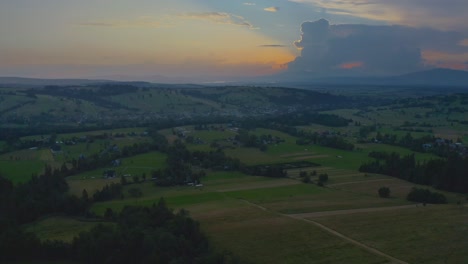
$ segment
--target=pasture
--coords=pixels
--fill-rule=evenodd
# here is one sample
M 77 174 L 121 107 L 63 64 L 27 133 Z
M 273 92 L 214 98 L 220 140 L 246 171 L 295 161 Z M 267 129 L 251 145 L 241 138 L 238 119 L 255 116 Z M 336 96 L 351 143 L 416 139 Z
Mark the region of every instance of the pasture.
M 373 247 L 384 251 L 409 263 L 466 263 L 468 256 L 466 249 L 468 242 L 468 228 L 466 224 L 468 217 L 468 210 L 467 206 L 447 205 L 430 205 L 425 207 L 421 206 L 409 208 L 377 212 L 354 213 L 324 217 L 312 218 L 316 221 Z
M 24 182 L 30 179 L 33 174 L 37 175 L 43 172 L 46 164 L 58 165 L 53 162 L 52 155 L 49 150 L 44 149 L 42 150 L 24 150 L 7 153 L 0 156 L 0 174 L 9 179 L 15 184 L 19 183 Z
M 228 250 L 253 263 L 392 263 L 388 259 L 339 238 L 305 220 L 309 219 L 318 222 L 368 246 L 402 260 L 414 263 L 425 251 L 397 251 L 384 244 L 377 244 L 367 238 L 373 233 L 364 227 L 371 223 L 375 229 L 385 229 L 388 225 L 395 229 L 407 222 L 406 217 L 393 217 L 403 212 L 410 212 L 413 225 L 426 218 L 421 214 L 422 206 L 407 202 L 404 197 L 406 186 L 412 185 L 406 182 L 379 175 L 365 175 L 348 170 L 329 168 L 314 168 L 319 173 L 326 171 L 330 176 L 330 187 L 319 187 L 313 184 L 303 184 L 297 179 L 279 179 L 249 176 L 234 172 L 210 172 L 202 181 L 205 185 L 201 188 L 186 186 L 166 188 L 156 187 L 149 183 L 127 186 L 139 186 L 144 193 L 143 197 L 109 201 L 95 204 L 92 209 L 96 214 L 103 214 L 108 207 L 117 212 L 126 205 L 150 205 L 157 202 L 160 197 L 164 197 L 168 205 L 176 210 L 183 208 L 189 210 L 191 215 L 200 222 L 202 227 L 220 250 Z M 444 225 L 439 232 L 444 235 L 444 231 L 460 224 L 466 213 L 444 219 L 444 214 L 453 213 L 457 210 L 437 210 L 445 206 L 428 206 L 423 209 L 430 214 L 431 228 L 437 228 L 438 224 Z M 391 183 L 396 180 L 391 186 L 392 196 L 388 199 L 378 198 L 377 191 L 379 186 Z M 459 244 L 446 247 L 459 252 L 452 257 L 456 260 L 464 256 Z M 415 244 L 427 239 L 425 236 L 410 237 Z M 434 239 L 424 242 L 429 247 L 436 247 L 438 241 Z M 458 227 L 458 231 L 466 235 L 468 230 Z M 390 243 L 395 246 L 398 240 L 395 236 L 395 241 Z M 456 244 L 463 241 L 455 237 Z M 364 221 L 365 217 L 372 216 L 370 220 Z M 435 254 L 434 263 L 440 258 Z M 410 228 L 402 227 L 410 234 Z M 340 209 L 339 216 L 333 213 Z M 445 208 L 451 208 L 456 205 L 451 204 Z M 395 192 L 400 186 L 405 188 Z M 349 224 L 350 233 L 346 232 Z
M 272 164 L 302 161 L 310 161 L 321 166 L 287 170 L 288 178 L 270 178 L 245 175 L 239 172 L 217 171 L 207 171 L 207 176 L 201 179 L 203 186 L 155 187 L 151 180 L 151 171 L 164 168 L 166 155 L 157 151 L 121 159 L 122 165 L 115 167 L 106 167 L 86 172 L 67 178 L 71 193 L 81 197 L 82 190 L 87 189 L 89 196 L 111 182 L 120 182 L 120 177 L 126 175 L 129 182 L 133 182 L 132 177 L 146 175 L 146 181 L 123 186 L 124 198 L 92 204 L 91 212 L 102 216 L 108 207 L 118 213 L 125 205 L 139 205 L 150 206 L 163 197 L 168 205 L 175 210 L 186 209 L 197 220 L 219 250 L 228 250 L 252 263 L 391 263 L 393 257 L 411 263 L 417 263 L 419 258 L 433 264 L 447 258 L 449 264 L 467 258 L 459 245 L 468 234 L 468 230 L 459 227 L 466 216 L 465 207 L 457 207 L 453 204 L 461 199 L 456 194 L 445 193 L 451 205 L 419 207 L 405 199 L 411 188 L 416 185 L 397 179 L 381 175 L 361 173 L 356 171 L 362 163 L 370 160 L 368 153 L 372 151 L 396 152 L 403 155 L 413 153 L 405 148 L 373 143 L 358 143 L 354 152 L 313 145 L 300 146 L 296 144 L 296 138 L 284 133 L 268 129 L 256 129 L 249 132 L 258 135 L 270 135 L 280 137 L 284 142 L 268 145 L 266 152 L 253 148 L 237 147 L 224 149 L 227 155 L 239 159 L 247 165 Z M 37 222 L 24 228 L 39 235 L 41 239 L 52 238 L 68 241 L 81 230 L 86 230 L 94 224 L 64 217 L 50 217 Z M 189 149 L 212 150 L 210 143 L 231 144 L 226 139 L 234 137 L 237 133 L 227 129 L 195 130 L 190 126 L 179 128 L 188 136 L 200 139 L 199 143 L 188 144 Z M 82 151 L 97 152 L 121 139 L 120 146 L 147 140 L 143 137 L 106 140 L 96 140 L 88 146 L 83 143 L 69 149 L 69 155 L 76 155 Z M 58 162 L 59 158 L 41 150 L 35 152 L 28 150 L 15 154 L 23 159 L 16 162 L 40 162 L 42 169 L 45 163 Z M 429 249 L 434 251 L 445 232 L 452 241 L 438 253 L 428 253 Z M 389 199 L 378 197 L 377 189 L 385 185 L 392 191 Z M 316 175 L 311 177 L 312 183 L 303 184 L 299 175 L 302 170 L 309 174 L 315 171 Z M 320 173 L 328 173 L 329 179 L 323 188 L 315 184 Z M 108 169 L 115 170 L 118 177 L 112 179 L 103 179 L 103 172 Z M 136 199 L 128 194 L 130 188 L 139 188 L 144 194 Z M 413 245 L 406 248 L 397 242 L 400 235 L 407 245 L 415 244 L 421 245 L 427 249 L 414 249 Z M 421 161 L 434 158 L 433 154 L 417 153 L 416 160 Z M 172 129 L 161 131 L 169 138 L 173 138 Z M 432 223 L 416 227 L 417 223 L 426 219 Z M 8 155 L 2 155 L 6 163 L 13 164 Z M 397 230 L 400 225 L 406 234 L 402 234 Z M 411 230 L 422 233 L 411 236 Z M 385 239 L 393 234 L 398 234 L 395 238 Z M 339 235 L 329 231 L 334 229 Z M 369 247 L 379 251 L 374 253 Z M 452 216 L 444 218 L 445 213 Z
M 255 263 L 384 263 L 385 259 L 367 252 L 357 247 L 302 221 L 289 218 L 271 212 L 265 211 L 241 201 L 237 201 L 226 209 L 222 203 L 216 202 L 204 206 L 213 206 L 212 210 L 206 211 L 206 208 L 193 208 L 193 216 L 200 221 L 202 227 L 213 241 L 217 248 L 226 249 L 240 256 L 247 261 Z
M 86 221 L 65 217 L 57 216 L 53 216 L 42 219 L 35 222 L 26 226 L 25 230 L 29 232 L 35 233 L 39 239 L 44 240 L 58 240 L 67 242 L 71 242 L 75 236 L 77 236 L 82 232 L 87 231 L 96 226 L 100 222 Z
M 37 174 L 42 172 L 46 163 L 39 161 L 20 161 L 0 160 L 0 174 L 10 180 L 15 184 L 25 182 L 29 180 L 33 174 Z
M 400 137 L 405 135 L 408 131 L 401 130 L 401 128 L 417 131 L 410 131 L 413 137 L 420 137 L 426 135 L 431 135 L 455 141 L 461 139 L 467 142 L 465 136 L 468 128 L 466 114 L 467 109 L 464 95 L 456 95 L 446 97 L 442 96 L 430 97 L 397 101 L 387 105 L 375 107 L 368 107 L 365 109 L 341 109 L 326 111 L 323 113 L 333 114 L 359 122 L 363 125 L 371 126 L 378 123 L 378 131 L 383 134 L 394 134 Z M 375 132 L 370 136 L 375 136 Z
M 53 154 L 49 148 L 34 148 L 15 151 L 0 155 L 0 173 L 10 179 L 15 183 L 23 182 L 29 180 L 33 174 L 40 175 L 43 171 L 47 164 L 53 168 L 60 168 L 64 163 L 70 166 L 69 162 L 73 159 L 77 159 L 81 156 L 89 156 L 93 154 L 100 154 L 112 151 L 110 147 L 117 146 L 118 151 L 127 146 L 131 146 L 137 143 L 141 143 L 150 142 L 150 138 L 134 135 L 121 138 L 118 137 L 94 140 L 91 142 L 78 142 L 74 145 L 67 145 L 61 144 L 61 151 Z M 140 155 L 123 160 L 125 166 L 118 167 L 118 172 L 122 174 L 137 174 L 141 175 L 144 173 L 149 176 L 153 169 L 161 168 L 161 164 L 165 161 L 165 156 L 161 154 L 152 153 L 148 154 Z M 82 133 L 66 134 L 66 138 L 59 135 L 57 140 L 62 140 L 77 137 L 95 135 L 101 135 L 104 133 L 143 133 L 145 129 L 141 128 L 135 129 L 131 127 L 126 129 L 105 130 L 99 131 Z M 71 176 L 73 178 L 93 177 L 95 178 L 102 177 L 103 169 L 93 171 L 89 171 L 80 175 Z M 41 135 L 27 138 L 30 140 L 41 139 Z M 135 165 L 131 165 L 134 161 Z
M 142 180 L 144 174 L 147 180 L 151 179 L 151 175 L 152 171 L 165 168 L 166 155 L 159 152 L 151 152 L 122 159 L 121 161 L 121 165 L 117 167 L 112 167 L 102 168 L 85 172 L 68 177 L 67 176 L 67 181 L 70 187 L 70 193 L 80 197 L 83 189 L 86 189 L 89 195 L 93 195 L 94 192 L 101 189 L 106 185 L 119 182 L 121 177 L 126 177 L 129 182 L 133 181 L 132 176 L 138 176 Z M 116 174 L 116 178 L 104 179 L 102 174 L 107 170 L 114 170 Z

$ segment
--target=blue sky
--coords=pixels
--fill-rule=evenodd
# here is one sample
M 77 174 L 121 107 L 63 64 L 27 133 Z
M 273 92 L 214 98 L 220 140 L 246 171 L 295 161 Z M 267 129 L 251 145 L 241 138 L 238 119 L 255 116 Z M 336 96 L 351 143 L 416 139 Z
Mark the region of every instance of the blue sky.
M 177 0 L 168 1 L 148 0 L 2 0 L 0 4 L 0 76 L 14 76 L 52 78 L 97 78 L 196 81 L 238 80 L 243 78 L 289 71 L 309 72 L 318 75 L 346 75 L 395 74 L 434 67 L 445 67 L 468 70 L 468 2 L 461 0 L 274 0 L 265 1 Z M 313 22 L 325 18 L 329 24 L 323 24 L 303 23 L 307 21 Z M 317 35 L 318 30 L 326 30 L 326 37 Z

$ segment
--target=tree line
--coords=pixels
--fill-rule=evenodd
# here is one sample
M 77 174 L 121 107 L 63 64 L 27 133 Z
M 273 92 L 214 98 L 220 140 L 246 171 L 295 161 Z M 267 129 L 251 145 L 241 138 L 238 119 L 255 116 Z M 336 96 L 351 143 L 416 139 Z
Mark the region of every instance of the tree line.
M 34 177 L 28 182 L 14 186 L 12 182 L 0 176 L 0 262 L 9 261 L 77 261 L 81 263 L 240 263 L 239 259 L 228 253 L 216 253 L 211 246 L 208 239 L 201 231 L 198 223 L 191 218 L 185 210 L 175 213 L 166 206 L 165 202 L 162 198 L 158 204 L 150 207 L 125 207 L 119 214 L 115 214 L 108 208 L 105 215 L 105 221 L 88 231 L 80 233 L 71 243 L 60 241 L 42 241 L 34 234 L 23 230 L 22 225 L 32 222 L 42 217 L 52 214 L 61 214 L 84 217 L 91 216 L 95 219 L 93 214 L 88 213 L 88 209 L 92 202 L 107 199 L 103 193 L 118 192 L 122 189 L 118 186 L 105 187 L 90 199 L 84 190 L 81 198 L 67 194 L 68 186 L 64 178 L 56 175 L 42 175 Z
M 416 162 L 414 154 L 402 156 L 394 152 L 390 153 L 382 152 L 372 152 L 368 154 L 376 160 L 362 164 L 359 170 L 363 172 L 377 173 L 392 176 L 418 184 L 433 186 L 438 189 L 454 192 L 464 193 L 468 193 L 468 176 L 466 173 L 468 170 L 468 157 L 462 157 L 454 153 L 446 159 L 434 159 L 422 162 Z

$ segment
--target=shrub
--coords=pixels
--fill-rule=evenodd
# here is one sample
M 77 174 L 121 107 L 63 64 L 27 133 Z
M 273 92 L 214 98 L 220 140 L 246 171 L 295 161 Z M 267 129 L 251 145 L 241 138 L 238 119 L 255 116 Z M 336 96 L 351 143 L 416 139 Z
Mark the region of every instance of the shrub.
M 390 195 L 390 189 L 387 187 L 381 187 L 378 189 L 378 193 L 380 197 L 384 198 L 388 198 Z
M 303 177 L 302 180 L 303 183 L 310 183 L 311 179 L 312 178 L 308 175 L 307 175 Z
M 128 190 L 128 194 L 129 193 L 131 197 L 138 198 L 136 197 L 141 197 L 143 194 L 140 188 L 134 187 L 135 188 L 131 188 Z
M 327 183 L 329 176 L 328 178 L 328 174 L 324 173 L 325 174 L 320 174 L 319 177 L 319 182 L 325 183 L 326 181 Z
M 411 191 L 407 196 L 407 200 L 415 202 L 425 203 L 436 204 L 442 204 L 447 203 L 447 200 L 444 194 L 433 192 L 429 191 L 431 190 L 413 187 Z

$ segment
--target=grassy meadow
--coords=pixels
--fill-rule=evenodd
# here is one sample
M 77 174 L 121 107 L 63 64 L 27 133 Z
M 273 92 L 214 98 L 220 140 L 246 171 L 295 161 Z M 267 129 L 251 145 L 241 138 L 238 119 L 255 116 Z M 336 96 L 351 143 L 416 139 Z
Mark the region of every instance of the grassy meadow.
M 318 165 L 306 168 L 287 170 L 288 177 L 279 179 L 248 175 L 238 172 L 206 170 L 207 175 L 201 179 L 203 186 L 156 187 L 151 180 L 151 171 L 165 168 L 166 155 L 158 151 L 120 159 L 123 164 L 114 168 L 110 165 L 68 177 L 69 193 L 80 197 L 84 189 L 91 195 L 108 184 L 120 182 L 122 176 L 133 182 L 132 176 L 146 176 L 146 180 L 123 187 L 124 198 L 94 203 L 90 211 L 101 217 L 108 208 L 117 213 L 126 205 L 150 206 L 163 197 L 168 205 L 175 210 L 186 209 L 198 221 L 217 249 L 230 251 L 250 263 L 394 263 L 386 254 L 408 263 L 465 263 L 468 259 L 466 249 L 468 233 L 466 226 L 467 211 L 465 196 L 444 192 L 450 204 L 422 206 L 407 201 L 406 196 L 412 187 L 434 188 L 414 184 L 383 175 L 362 173 L 358 171 L 361 164 L 370 160 L 368 154 L 372 151 L 396 152 L 402 155 L 414 153 L 409 149 L 377 143 L 364 143 L 358 140 L 360 127 L 351 123 L 348 127 L 334 128 L 313 124 L 297 128 L 312 132 L 334 131 L 356 146 L 355 150 L 349 151 L 314 145 L 296 145 L 297 138 L 275 130 L 258 128 L 248 132 L 257 136 L 270 135 L 281 138 L 284 142 L 268 145 L 266 150 L 242 147 L 232 142 L 238 132 L 224 124 L 212 124 L 208 130 L 195 130 L 193 125 L 166 129 L 159 131 L 171 142 L 178 138 L 177 133 L 181 132 L 195 141 L 186 144 L 189 150 L 213 151 L 220 145 L 227 156 L 238 159 L 246 165 L 263 165 L 303 161 L 308 161 Z M 63 147 L 63 154 L 53 155 L 49 149 L 22 150 L 0 155 L 0 172 L 16 184 L 28 180 L 32 174 L 42 172 L 46 164 L 56 167 L 83 154 L 87 156 L 105 151 L 109 146 L 117 145 L 120 149 L 137 143 L 149 142 L 149 137 L 140 136 L 146 128 L 128 128 L 56 135 L 58 140 L 96 135 L 124 133 L 126 137 L 110 137 Z M 414 137 L 432 135 L 468 141 L 467 126 L 457 122 L 453 125 L 447 121 L 447 113 L 438 114 L 426 107 L 393 108 L 389 107 L 371 107 L 367 109 L 342 109 L 325 112 L 339 115 L 365 125 L 379 124 L 378 130 L 369 135 L 369 140 L 378 132 L 404 136 L 407 132 L 398 128 L 406 122 L 419 123 L 418 128 L 424 122 L 437 125 L 420 132 L 411 132 Z M 206 94 L 221 98 L 219 103 L 200 98 L 194 99 L 180 93 L 162 91 L 163 99 L 152 91 L 130 96 L 117 95 L 110 98 L 128 107 L 139 103 L 144 109 L 152 109 L 152 105 L 157 105 L 159 111 L 209 111 L 213 108 L 227 110 L 241 102 L 249 102 L 239 93 L 224 94 L 223 90 L 212 89 Z M 53 239 L 69 241 L 80 232 L 93 227 L 97 223 L 61 216 L 49 216 L 24 227 L 28 231 L 36 233 L 40 239 Z M 429 153 L 415 153 L 416 161 L 425 161 L 439 157 Z M 379 198 L 377 190 L 383 186 L 390 187 L 390 198 Z M 325 173 L 330 177 L 323 187 L 317 186 L 318 175 Z M 115 170 L 118 176 L 113 179 L 103 179 L 103 172 L 110 169 Z M 309 184 L 302 183 L 301 172 L 314 173 Z M 133 199 L 128 191 L 133 188 L 141 189 L 143 196 Z M 42 96 L 41 103 L 56 104 L 55 99 Z M 263 100 L 260 95 L 254 95 L 251 100 Z M 41 136 L 32 136 L 25 139 L 37 139 Z M 73 107 L 87 107 L 82 103 Z M 383 254 L 373 252 L 369 247 Z M 329 229 L 339 233 L 334 235 Z M 457 116 L 461 120 L 467 117 Z
M 40 220 L 26 226 L 25 229 L 26 231 L 35 233 L 39 239 L 44 240 L 56 240 L 68 242 L 72 241 L 74 237 L 78 236 L 82 232 L 87 231 L 96 226 L 100 222 L 87 221 L 59 216 L 52 216 Z M 103 224 L 109 224 L 108 222 Z
M 463 227 L 462 222 L 468 215 L 468 210 L 454 205 L 424 207 L 404 200 L 406 193 L 400 189 L 409 188 L 412 184 L 380 175 L 364 175 L 347 170 L 324 168 L 320 168 L 316 172 L 326 171 L 330 172 L 330 184 L 325 187 L 319 187 L 313 184 L 305 184 L 296 179 L 278 179 L 250 176 L 234 172 L 211 172 L 203 180 L 204 186 L 200 188 L 185 186 L 166 188 L 156 187 L 149 183 L 142 183 L 137 186 L 145 193 L 139 198 L 128 198 L 95 204 L 91 210 L 100 215 L 108 208 L 118 211 L 126 205 L 150 205 L 157 202 L 160 197 L 164 197 L 168 205 L 175 210 L 183 208 L 189 210 L 192 216 L 197 219 L 219 249 L 231 251 L 254 263 L 392 263 L 387 258 L 371 253 L 360 247 L 340 239 L 308 222 L 301 219 L 289 217 L 304 214 L 304 220 L 311 219 L 385 253 L 411 263 L 418 259 L 433 259 L 431 263 L 437 263 L 451 250 L 457 251 L 451 258 L 458 261 L 466 256 L 461 252 L 460 244 L 465 237 L 457 236 L 457 232 L 466 234 L 467 230 Z M 407 245 L 396 242 L 400 234 L 407 232 L 402 239 L 430 247 L 437 247 L 437 236 L 441 236 L 446 230 L 455 228 L 448 236 L 457 240 L 455 245 L 447 246 L 445 251 L 422 258 L 420 254 L 424 254 L 427 249 L 421 250 L 402 249 Z M 397 229 L 408 221 L 413 224 L 398 231 L 394 241 L 387 242 L 384 236 L 372 235 L 374 230 L 380 230 L 389 236 L 393 233 L 386 228 Z M 378 198 L 377 189 L 383 185 L 391 186 L 392 194 L 389 199 Z M 306 217 L 310 213 L 318 215 L 324 212 L 333 212 L 338 210 L 346 212 L 336 216 Z M 428 226 L 414 226 L 429 215 L 431 220 Z M 411 237 L 411 230 L 424 230 L 425 235 Z M 355 212 L 354 209 L 367 209 L 371 212 Z M 382 213 L 379 208 L 390 208 Z M 333 178 L 341 180 L 334 184 Z M 447 212 L 455 216 L 446 217 Z M 135 187 L 131 185 L 125 188 Z
M 425 207 L 421 206 L 416 208 L 400 209 L 382 212 L 372 212 L 312 218 L 312 219 L 375 248 L 381 249 L 391 255 L 411 263 L 465 263 L 468 259 L 468 253 L 465 249 L 468 244 L 468 239 L 466 235 L 468 231 L 466 220 L 468 216 L 468 210 L 467 206 L 447 205 L 430 205 Z

